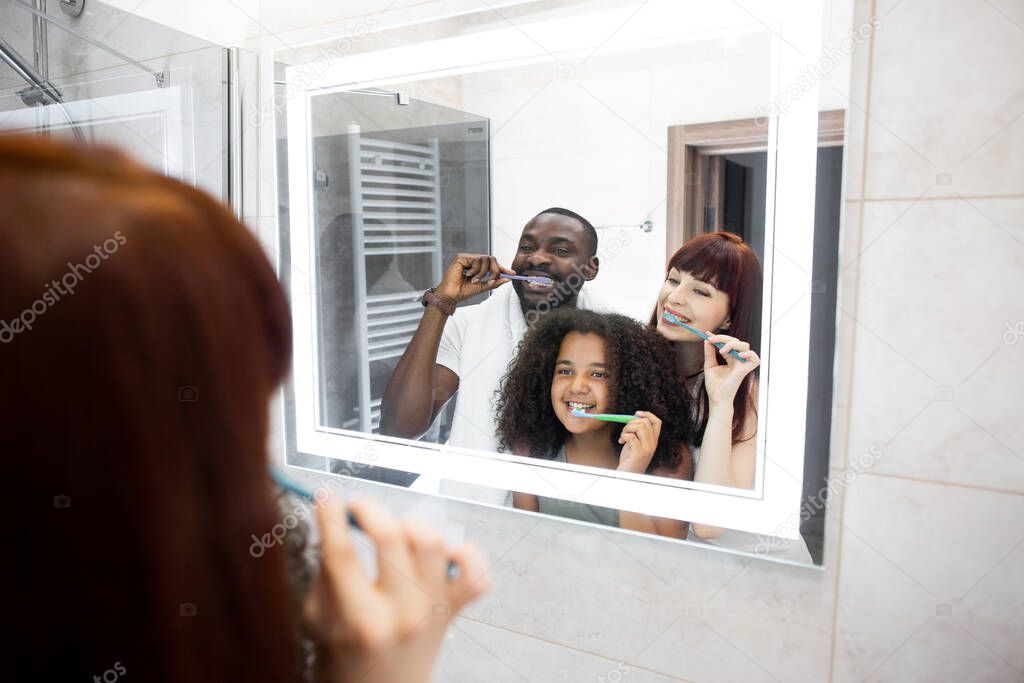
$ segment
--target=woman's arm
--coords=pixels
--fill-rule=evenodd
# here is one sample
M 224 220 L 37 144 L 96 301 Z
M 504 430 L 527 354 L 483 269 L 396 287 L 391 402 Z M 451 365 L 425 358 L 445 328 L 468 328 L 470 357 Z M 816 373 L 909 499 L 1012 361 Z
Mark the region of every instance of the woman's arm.
M 758 382 L 756 376 L 751 382 L 747 398 L 743 403 L 746 410 L 743 439 L 733 442 L 732 429 L 734 414 L 734 399 L 746 375 L 754 371 L 760 362 L 756 353 L 751 351 L 747 343 L 725 335 L 710 335 L 704 344 L 705 358 L 704 381 L 709 401 L 709 414 L 703 438 L 694 481 L 736 488 L 753 489 L 756 466 L 756 442 L 757 424 L 756 401 Z M 694 534 L 703 539 L 716 538 L 724 532 L 723 528 L 693 523 Z M 716 351 L 728 362 L 719 366 L 714 342 L 722 342 L 724 346 Z M 736 350 L 745 362 L 728 355 L 731 350 Z
M 700 457 L 695 471 L 694 481 L 738 488 L 753 488 L 756 465 L 756 434 L 758 418 L 752 399 L 747 404 L 746 418 L 744 422 L 744 440 L 732 442 L 733 403 L 712 405 L 700 450 Z M 756 379 L 751 385 L 751 394 L 755 396 L 757 389 Z

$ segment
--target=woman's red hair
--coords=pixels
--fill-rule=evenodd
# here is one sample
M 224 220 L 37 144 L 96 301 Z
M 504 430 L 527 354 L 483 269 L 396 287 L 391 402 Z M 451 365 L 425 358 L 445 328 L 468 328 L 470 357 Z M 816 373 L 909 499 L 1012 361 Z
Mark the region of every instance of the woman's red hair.
M 708 283 L 729 297 L 729 327 L 719 332 L 749 343 L 755 352 L 759 352 L 760 332 L 760 313 L 762 302 L 762 269 L 755 252 L 736 234 L 720 231 L 701 234 L 689 240 L 672 255 L 666 267 L 666 277 L 671 268 L 688 273 L 694 278 Z M 750 395 L 756 371 L 746 375 L 738 390 L 734 402 L 732 437 L 734 442 L 750 438 L 751 434 L 746 433 L 745 425 L 748 406 L 756 409 L 756 397 Z M 700 443 L 709 414 L 708 399 L 702 385 L 698 400 L 697 424 Z M 656 326 L 656 307 L 649 320 L 650 326 Z
M 110 149 L 77 147 L 34 137 L 0 137 L 0 359 L 5 379 L 0 398 L 5 450 L 12 466 L 7 524 L 13 575 L 10 580 L 20 676 L 62 680 L 109 680 L 115 674 L 146 681 L 295 680 L 300 671 L 295 622 L 281 548 L 250 556 L 251 535 L 267 533 L 278 520 L 267 473 L 268 401 L 289 367 L 291 337 L 287 301 L 258 242 L 220 203 L 192 188 L 149 171 Z

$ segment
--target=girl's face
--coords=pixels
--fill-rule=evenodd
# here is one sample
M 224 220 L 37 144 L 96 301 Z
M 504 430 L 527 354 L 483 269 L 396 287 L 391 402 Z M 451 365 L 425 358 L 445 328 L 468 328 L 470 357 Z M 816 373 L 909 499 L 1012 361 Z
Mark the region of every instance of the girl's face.
M 604 338 L 592 333 L 581 333 L 573 331 L 565 336 L 560 347 L 551 384 L 551 402 L 556 415 L 565 428 L 571 433 L 577 434 L 605 429 L 609 424 L 592 418 L 576 417 L 570 413 L 575 407 L 590 413 L 608 412 L 610 390 L 606 359 Z
M 710 331 L 715 334 L 729 327 L 729 296 L 704 281 L 696 280 L 687 272 L 671 268 L 660 290 L 657 305 L 657 330 L 669 340 L 693 342 L 701 341 L 700 337 L 682 327 L 666 321 L 662 314 L 667 311 L 680 319 L 686 324 L 703 332 Z

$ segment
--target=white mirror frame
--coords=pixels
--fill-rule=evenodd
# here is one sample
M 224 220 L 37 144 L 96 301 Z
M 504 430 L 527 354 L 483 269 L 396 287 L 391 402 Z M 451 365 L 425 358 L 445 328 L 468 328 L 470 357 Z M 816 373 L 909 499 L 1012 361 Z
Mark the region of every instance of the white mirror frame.
M 820 3 L 810 0 L 783 3 L 783 17 L 764 28 L 773 33 L 770 102 L 789 101 L 779 114 L 769 118 L 768 185 L 765 234 L 771 236 L 764 250 L 765 292 L 771 293 L 763 302 L 762 358 L 757 445 L 759 456 L 753 491 L 630 474 L 321 427 L 318 414 L 317 292 L 293 290 L 295 426 L 298 452 L 349 461 L 373 445 L 374 465 L 506 490 L 513 490 L 790 539 L 798 539 L 805 443 L 817 135 L 819 93 L 816 81 L 808 83 L 803 69 L 822 51 L 822 20 Z M 292 283 L 301 283 L 317 272 L 314 239 L 310 99 L 323 94 L 477 70 L 472 64 L 463 64 L 468 53 L 481 68 L 526 63 L 551 57 L 532 44 L 510 37 L 509 29 L 458 37 L 444 49 L 431 42 L 390 49 L 382 60 L 377 53 L 350 56 L 316 71 L 315 83 L 310 83 L 310 65 L 292 66 L 285 75 L 292 96 L 288 103 L 288 160 Z M 785 317 L 785 326 L 772 326 L 773 314 Z M 416 76 L 401 72 L 415 64 Z

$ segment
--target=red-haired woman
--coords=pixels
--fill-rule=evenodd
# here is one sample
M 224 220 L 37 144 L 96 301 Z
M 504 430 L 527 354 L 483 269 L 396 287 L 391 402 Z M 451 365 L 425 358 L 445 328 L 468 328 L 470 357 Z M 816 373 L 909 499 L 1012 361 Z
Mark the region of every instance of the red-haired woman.
M 650 324 L 674 344 L 680 370 L 693 403 L 696 431 L 694 481 L 740 488 L 753 488 L 756 463 L 757 402 L 758 383 L 756 369 L 761 361 L 751 345 L 758 340 L 757 321 L 761 303 L 762 270 L 756 255 L 738 236 L 725 232 L 714 232 L 700 235 L 688 241 L 670 258 Z M 693 533 L 703 539 L 718 537 L 724 530 L 695 523 L 690 527 Z M 709 336 L 706 341 L 683 325 L 695 328 Z M 712 343 L 723 343 L 721 350 Z M 735 351 L 742 361 L 729 352 Z
M 0 137 L 0 365 L 4 379 L 0 400 L 9 491 L 5 498 L 11 541 L 8 612 L 16 623 L 12 680 L 272 681 L 301 681 L 307 661 L 300 648 L 299 629 L 315 643 L 315 675 L 321 681 L 426 681 L 449 619 L 483 589 L 483 558 L 472 546 L 451 551 L 461 577 L 445 582 L 446 554 L 438 534 L 414 521 L 399 521 L 370 500 L 348 505 L 378 548 L 378 574 L 373 580 L 362 571 L 340 502 L 330 498 L 318 511 L 321 559 L 305 596 L 292 592 L 282 545 L 251 555 L 251 543 L 281 522 L 268 472 L 268 403 L 290 365 L 291 333 L 286 299 L 259 244 L 225 207 L 194 189 L 151 172 L 108 149 L 74 147 L 39 138 Z

